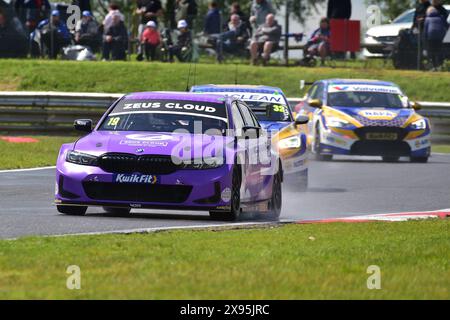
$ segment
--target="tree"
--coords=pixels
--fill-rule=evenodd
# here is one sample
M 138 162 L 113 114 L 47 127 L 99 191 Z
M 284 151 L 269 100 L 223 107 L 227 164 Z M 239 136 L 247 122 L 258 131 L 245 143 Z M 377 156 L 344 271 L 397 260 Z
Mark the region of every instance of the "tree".
M 417 1 L 411 0 L 383 0 L 379 1 L 371 0 L 365 2 L 368 4 L 378 5 L 381 9 L 382 12 L 384 16 L 388 17 L 389 19 L 393 19 L 395 18 L 405 11 L 409 9 L 414 8 Z

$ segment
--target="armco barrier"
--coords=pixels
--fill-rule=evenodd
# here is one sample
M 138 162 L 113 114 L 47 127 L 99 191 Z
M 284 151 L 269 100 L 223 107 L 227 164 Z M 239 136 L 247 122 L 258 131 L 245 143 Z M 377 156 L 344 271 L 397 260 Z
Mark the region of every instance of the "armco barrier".
M 0 92 L 0 132 L 9 133 L 58 133 L 63 134 L 73 132 L 72 126 L 74 119 L 83 118 L 89 118 L 97 121 L 109 105 L 122 96 L 124 94 L 96 93 L 73 93 L 51 92 Z M 433 141 L 440 143 L 450 143 L 450 103 L 428 102 L 419 102 L 423 108 L 418 113 L 431 118 L 433 133 Z M 288 99 L 292 107 L 299 103 L 303 99 L 295 98 Z

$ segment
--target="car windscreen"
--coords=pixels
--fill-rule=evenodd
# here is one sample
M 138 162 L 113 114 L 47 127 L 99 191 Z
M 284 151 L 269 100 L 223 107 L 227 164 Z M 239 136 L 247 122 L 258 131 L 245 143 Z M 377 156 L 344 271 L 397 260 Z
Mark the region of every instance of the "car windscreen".
M 99 130 L 108 131 L 135 131 L 158 132 L 171 132 L 182 129 L 191 133 L 205 133 L 217 135 L 225 135 L 228 123 L 225 102 L 220 103 L 180 100 L 132 100 L 128 99 L 117 102 L 117 104 L 100 125 Z
M 405 107 L 405 106 L 400 95 L 398 94 L 379 92 L 350 91 L 349 91 L 344 91 L 340 92 L 336 92 L 328 93 L 328 105 L 333 107 L 349 107 L 372 108 L 401 108 Z
M 412 23 L 413 21 L 414 13 L 414 9 L 413 11 L 409 11 L 405 13 L 402 14 L 395 19 L 394 20 L 392 23 L 396 24 L 401 23 Z
M 277 103 L 266 102 L 256 101 L 245 101 L 246 103 L 254 113 L 259 121 L 279 121 L 283 122 L 284 121 L 291 122 L 292 119 L 289 107 L 283 104 Z

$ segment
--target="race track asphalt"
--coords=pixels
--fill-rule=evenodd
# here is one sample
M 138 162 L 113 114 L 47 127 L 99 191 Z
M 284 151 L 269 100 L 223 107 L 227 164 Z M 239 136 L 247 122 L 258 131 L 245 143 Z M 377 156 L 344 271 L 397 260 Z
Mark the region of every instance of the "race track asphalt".
M 403 161 L 396 163 L 384 163 L 376 158 L 341 157 L 331 162 L 310 162 L 310 187 L 307 193 L 299 193 L 292 190 L 284 190 L 282 220 L 317 219 L 365 214 L 436 210 L 450 208 L 450 155 L 433 154 L 428 164 L 416 164 Z M 199 212 L 177 212 L 150 210 L 133 210 L 131 216 L 114 217 L 105 215 L 100 208 L 90 208 L 87 215 L 83 217 L 66 216 L 58 214 L 52 203 L 54 190 L 54 168 L 31 171 L 0 172 L 0 238 L 13 238 L 32 235 L 50 235 L 115 231 L 148 228 L 160 228 L 186 226 L 198 226 L 224 223 L 210 220 L 207 213 Z M 241 222 L 250 222 L 250 218 L 244 216 Z

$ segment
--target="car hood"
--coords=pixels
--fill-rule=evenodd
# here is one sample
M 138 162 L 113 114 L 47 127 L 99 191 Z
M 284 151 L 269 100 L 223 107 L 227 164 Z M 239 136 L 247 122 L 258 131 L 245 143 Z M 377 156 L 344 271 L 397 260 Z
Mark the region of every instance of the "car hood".
M 389 123 L 390 126 L 404 126 L 406 122 L 409 122 L 413 116 L 416 117 L 421 117 L 415 113 L 414 109 L 404 108 L 400 109 L 396 108 L 368 108 L 346 107 L 333 107 L 329 109 L 332 116 L 337 116 L 342 115 L 343 118 L 350 117 L 353 119 L 357 120 L 358 123 L 364 126 L 369 125 L 381 125 L 384 123 Z M 339 111 L 336 115 L 334 110 Z
M 153 154 L 158 155 L 180 155 L 187 156 L 191 154 L 196 157 L 201 157 L 204 150 L 208 147 L 210 151 L 213 146 L 218 148 L 233 141 L 233 137 L 213 136 L 195 134 L 141 132 L 94 131 L 90 134 L 78 140 L 74 146 L 74 150 L 98 156 L 108 152 L 115 152 L 139 155 Z M 184 147 L 188 148 L 182 151 Z
M 412 24 L 410 23 L 398 23 L 394 24 L 389 24 L 377 26 L 373 27 L 368 30 L 366 34 L 367 36 L 376 37 L 394 37 L 398 36 L 400 30 L 403 29 L 407 29 L 411 28 Z

